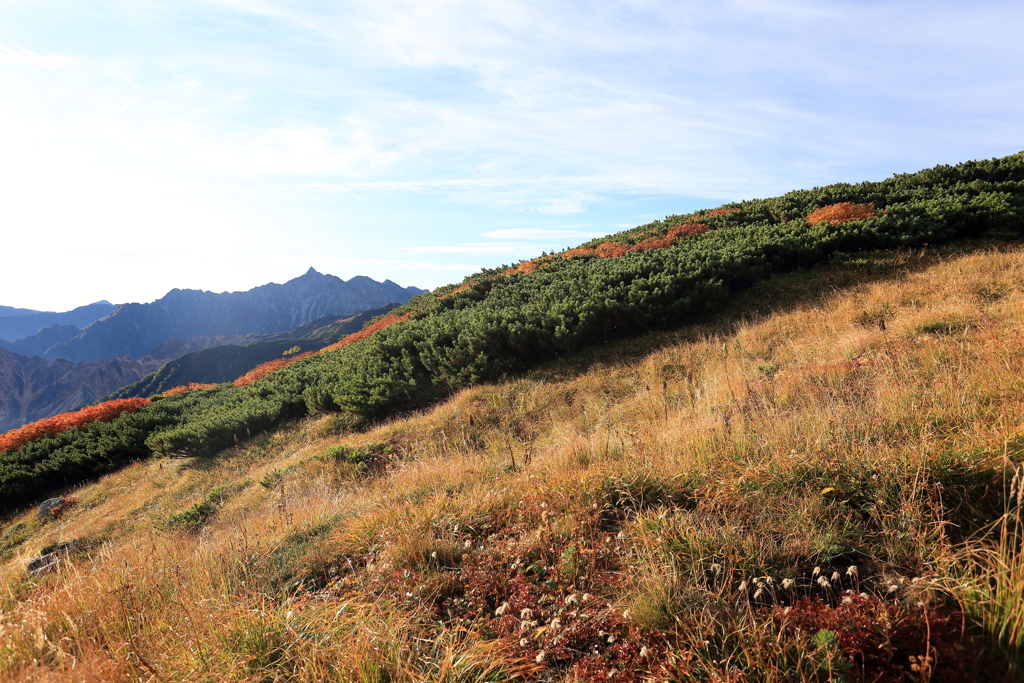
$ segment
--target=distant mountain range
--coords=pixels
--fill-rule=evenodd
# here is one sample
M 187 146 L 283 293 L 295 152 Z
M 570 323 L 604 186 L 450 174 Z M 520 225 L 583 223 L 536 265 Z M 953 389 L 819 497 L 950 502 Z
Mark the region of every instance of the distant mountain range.
M 414 287 L 402 287 L 389 280 L 378 282 L 368 277 L 358 276 L 346 281 L 335 276 L 322 274 L 311 268 L 304 275 L 282 284 L 268 284 L 243 292 L 218 293 L 196 290 L 175 289 L 156 301 L 145 304 L 130 303 L 114 307 L 78 331 L 70 328 L 67 320 L 43 329 L 37 327 L 22 338 L 0 344 L 4 348 L 18 353 L 41 356 L 52 360 L 63 358 L 76 362 L 89 362 L 126 355 L 132 358 L 142 358 L 157 346 L 175 338 L 185 340 L 200 336 L 267 334 L 287 331 L 326 315 L 347 315 L 355 312 L 378 308 L 390 303 L 404 303 L 413 296 L 427 291 Z M 12 317 L 0 318 L 0 326 Z
M 117 307 L 106 301 L 101 301 L 88 305 L 79 307 L 71 311 L 61 313 L 32 311 L 4 306 L 0 306 L 0 340 L 12 342 L 37 333 L 44 328 L 55 326 L 72 326 L 82 328 L 111 313 Z
M 153 303 L 113 305 L 103 301 L 63 313 L 36 312 L 8 307 L 0 307 L 0 432 L 96 401 L 142 379 L 173 360 L 190 353 L 230 346 L 222 351 L 186 360 L 141 383 L 134 391 L 156 393 L 186 382 L 226 382 L 273 358 L 297 342 L 302 350 L 319 348 L 361 328 L 365 321 L 427 290 L 359 276 L 347 281 L 309 269 L 304 275 L 282 284 L 268 284 L 243 292 L 218 293 L 176 289 Z

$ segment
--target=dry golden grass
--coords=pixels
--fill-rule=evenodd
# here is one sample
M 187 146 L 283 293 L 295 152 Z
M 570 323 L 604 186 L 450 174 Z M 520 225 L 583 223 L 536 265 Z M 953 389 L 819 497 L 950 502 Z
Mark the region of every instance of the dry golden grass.
M 1024 249 L 1006 248 L 872 256 L 759 285 L 719 316 L 671 331 L 602 345 L 518 379 L 463 391 L 442 405 L 354 434 L 338 433 L 334 416 L 307 420 L 206 460 L 157 460 L 139 463 L 76 491 L 80 502 L 55 521 L 38 523 L 32 511 L 6 521 L 0 540 L 0 678 L 7 680 L 232 680 L 483 681 L 528 679 L 805 680 L 856 680 L 874 665 L 864 657 L 842 672 L 844 656 L 823 627 L 806 631 L 803 597 L 824 599 L 814 610 L 842 610 L 847 589 L 866 594 L 863 611 L 891 637 L 890 680 L 957 680 L 973 642 L 989 645 L 1000 667 L 1020 660 L 1020 581 L 1020 527 L 1002 524 L 1013 465 L 1024 457 Z M 91 541 L 55 574 L 28 578 L 24 564 L 45 545 L 74 539 Z M 171 517 L 201 502 L 218 486 L 228 487 L 193 532 L 174 530 Z M 382 460 L 366 468 L 325 454 L 335 446 L 390 445 Z M 957 606 L 962 604 L 979 629 L 943 642 Z M 578 652 L 559 640 L 558 629 L 588 646 Z

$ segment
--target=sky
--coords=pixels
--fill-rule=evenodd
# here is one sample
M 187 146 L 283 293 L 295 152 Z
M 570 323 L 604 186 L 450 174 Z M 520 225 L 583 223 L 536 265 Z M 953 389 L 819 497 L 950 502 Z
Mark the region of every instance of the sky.
M 175 287 L 232 292 L 299 276 L 309 267 L 347 279 L 358 274 L 428 288 L 459 281 L 470 274 L 675 214 L 842 181 L 876 180 L 938 164 L 1001 156 L 1024 150 L 1024 3 L 785 0 L 692 1 L 424 0 L 279 1 L 275 0 L 0 0 L 0 305 L 62 311 L 101 299 L 115 303 L 152 301 Z

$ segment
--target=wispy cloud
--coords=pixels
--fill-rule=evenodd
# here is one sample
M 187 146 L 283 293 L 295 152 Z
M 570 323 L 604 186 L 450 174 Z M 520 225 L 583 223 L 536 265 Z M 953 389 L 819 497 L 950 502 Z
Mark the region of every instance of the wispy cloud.
M 587 239 L 602 236 L 606 233 L 596 232 L 591 232 L 569 229 L 546 229 L 524 228 L 522 229 L 508 229 L 494 230 L 483 233 L 485 237 L 497 239 L 540 240 L 569 239 Z
M 73 56 L 37 53 L 19 46 L 8 46 L 0 44 L 0 65 L 23 65 L 32 66 L 48 70 L 69 70 L 79 63 L 80 59 Z
M 403 247 L 401 249 L 408 252 L 419 253 L 448 254 L 504 254 L 523 249 L 534 249 L 533 245 L 515 242 L 507 242 L 503 243 L 478 243 L 443 245 L 434 245 Z

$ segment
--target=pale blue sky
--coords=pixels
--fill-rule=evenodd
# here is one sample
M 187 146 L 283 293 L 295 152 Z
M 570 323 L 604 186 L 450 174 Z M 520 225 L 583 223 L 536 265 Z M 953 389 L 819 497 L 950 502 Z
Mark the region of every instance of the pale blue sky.
M 456 281 L 482 267 L 508 263 L 671 214 L 838 181 L 875 180 L 932 165 L 1008 154 L 1024 149 L 1024 4 L 1006 2 L 604 2 L 416 0 L 354 0 L 349 2 L 0 0 L 0 222 L 5 266 L 0 272 L 0 305 L 62 310 L 95 300 L 151 301 L 175 286 L 231 291 L 298 276 L 309 266 L 347 278 L 359 274 L 427 287 Z

